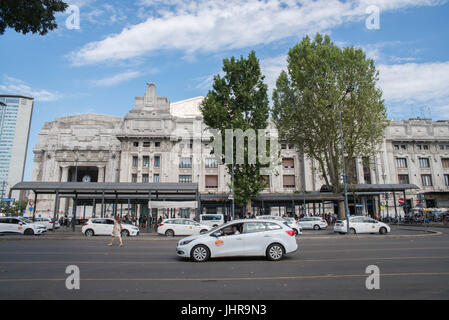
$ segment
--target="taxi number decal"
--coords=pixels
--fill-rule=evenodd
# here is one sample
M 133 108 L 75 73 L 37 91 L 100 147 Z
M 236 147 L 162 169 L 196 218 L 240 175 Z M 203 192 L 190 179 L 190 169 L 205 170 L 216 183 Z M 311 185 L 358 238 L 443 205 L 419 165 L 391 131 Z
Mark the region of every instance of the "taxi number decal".
M 21 228 L 23 227 L 18 227 L 19 230 L 23 229 Z
M 189 229 L 192 229 L 192 226 L 190 226 Z
M 218 246 L 220 246 L 224 244 L 223 240 L 217 240 L 216 242 L 215 240 L 215 245 Z

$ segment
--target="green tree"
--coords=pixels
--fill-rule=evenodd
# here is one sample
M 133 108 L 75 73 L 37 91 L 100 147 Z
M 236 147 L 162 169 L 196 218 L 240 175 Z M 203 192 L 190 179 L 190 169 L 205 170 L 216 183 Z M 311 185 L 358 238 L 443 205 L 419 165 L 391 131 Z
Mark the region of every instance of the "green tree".
M 249 129 L 257 130 L 268 128 L 269 107 L 267 91 L 267 85 L 263 82 L 264 78 L 261 72 L 259 62 L 253 50 L 246 59 L 242 57 L 238 60 L 233 57 L 223 60 L 223 68 L 224 76 L 215 75 L 212 88 L 203 101 L 200 107 L 205 124 L 210 128 L 217 129 L 221 134 L 225 143 L 225 129 L 231 129 L 235 130 L 240 129 L 244 132 Z M 233 184 L 236 204 L 246 205 L 246 212 L 251 211 L 251 199 L 256 197 L 267 186 L 260 174 L 262 165 L 257 155 L 255 163 L 251 164 L 248 160 L 248 145 L 254 143 L 257 149 L 257 141 L 245 141 L 244 146 L 244 152 L 245 164 L 234 164 L 234 179 Z M 236 143 L 233 143 L 234 149 L 232 162 L 236 163 Z M 231 175 L 232 165 L 227 163 L 227 170 Z
M 69 7 L 65 2 L 58 0 L 0 0 L 0 34 L 4 34 L 6 27 L 14 28 L 16 32 L 21 32 L 25 34 L 30 32 L 45 35 L 50 30 L 57 28 L 54 15 L 57 12 L 63 12 Z
M 362 49 L 351 47 L 340 48 L 332 43 L 329 37 L 317 34 L 313 41 L 307 36 L 298 44 L 289 50 L 288 59 L 288 73 L 283 70 L 276 82 L 276 88 L 273 92 L 273 119 L 278 129 L 281 138 L 302 148 L 306 156 L 316 161 L 327 187 L 335 192 L 342 192 L 342 169 L 339 122 L 339 107 L 342 113 L 342 127 L 346 165 L 356 157 L 369 157 L 375 154 L 383 138 L 384 131 L 388 123 L 381 90 L 376 87 L 378 76 L 373 59 L 368 59 Z

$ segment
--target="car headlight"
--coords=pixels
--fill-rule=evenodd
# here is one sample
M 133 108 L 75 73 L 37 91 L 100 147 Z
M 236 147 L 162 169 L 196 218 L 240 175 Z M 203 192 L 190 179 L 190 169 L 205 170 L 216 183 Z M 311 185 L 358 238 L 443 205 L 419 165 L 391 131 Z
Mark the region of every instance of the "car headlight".
M 191 240 L 187 240 L 183 241 L 180 242 L 180 246 L 186 245 L 194 240 L 192 238 Z

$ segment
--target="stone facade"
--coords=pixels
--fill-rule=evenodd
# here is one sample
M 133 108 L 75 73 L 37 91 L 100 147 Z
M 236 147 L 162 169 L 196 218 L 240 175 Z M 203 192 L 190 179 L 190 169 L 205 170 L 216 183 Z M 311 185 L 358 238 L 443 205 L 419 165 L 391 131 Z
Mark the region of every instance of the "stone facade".
M 211 155 L 210 134 L 207 130 L 198 107 L 203 98 L 198 97 L 170 104 L 169 98 L 157 96 L 155 85 L 148 82 L 144 96 L 135 98 L 135 105 L 124 118 L 101 115 L 89 114 L 58 118 L 44 126 L 40 132 L 37 145 L 33 150 L 35 154 L 33 176 L 33 181 L 71 181 L 116 182 L 189 182 L 198 183 L 200 193 L 229 193 L 230 178 L 224 165 L 216 165 Z M 449 187 L 445 183 L 445 175 L 449 173 L 449 168 L 443 168 L 441 159 L 449 158 L 449 121 L 434 122 L 420 119 L 418 120 L 392 121 L 386 132 L 385 139 L 377 156 L 369 160 L 357 158 L 354 163 L 354 183 L 389 184 L 400 183 L 397 176 L 406 171 L 410 178 L 410 182 L 422 187 L 420 175 L 429 172 L 432 176 L 433 185 L 422 189 L 428 199 L 435 198 L 437 206 L 448 206 Z M 289 193 L 307 191 L 319 191 L 324 184 L 314 162 L 304 157 L 295 146 L 281 143 L 281 163 L 275 167 L 269 178 L 269 186 L 263 193 Z M 37 211 L 44 213 L 53 210 L 52 199 L 39 196 Z M 397 168 L 396 158 L 405 156 L 409 164 L 406 170 Z M 418 168 L 419 157 L 429 157 L 430 168 Z M 70 212 L 69 201 L 63 201 L 60 212 Z M 411 205 L 415 204 L 418 191 L 408 193 L 411 198 Z M 418 144 L 428 145 L 429 149 L 415 150 Z M 407 149 L 400 149 L 405 144 Z

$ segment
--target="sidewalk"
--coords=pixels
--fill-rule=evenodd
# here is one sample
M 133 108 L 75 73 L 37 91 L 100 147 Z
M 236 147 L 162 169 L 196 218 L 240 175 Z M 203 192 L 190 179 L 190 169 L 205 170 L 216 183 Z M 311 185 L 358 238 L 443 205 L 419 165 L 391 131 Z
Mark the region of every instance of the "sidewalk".
M 298 240 L 331 240 L 347 239 L 388 238 L 416 237 L 437 236 L 442 234 L 441 232 L 435 231 L 425 227 L 419 229 L 413 228 L 406 228 L 411 226 L 410 225 L 398 226 L 393 225 L 391 233 L 385 235 L 375 234 L 342 235 L 337 233 L 334 233 L 332 228 L 324 230 L 304 230 L 302 235 L 297 236 Z M 77 226 L 74 233 L 71 228 L 60 228 L 55 231 L 49 231 L 45 234 L 36 236 L 12 235 L 0 235 L 0 241 L 21 240 L 98 240 L 105 241 L 106 239 L 110 239 L 110 236 L 103 236 L 87 237 L 81 234 L 81 226 Z M 127 241 L 178 241 L 186 236 L 182 236 L 168 237 L 156 234 L 153 229 L 151 233 L 142 232 L 136 237 L 129 237 L 123 238 Z

